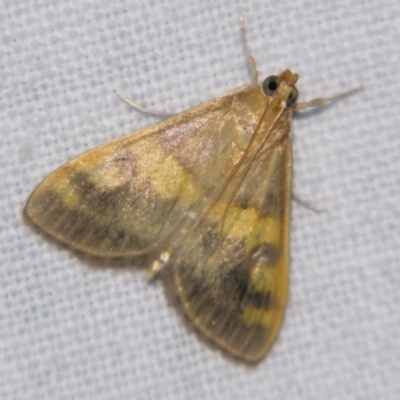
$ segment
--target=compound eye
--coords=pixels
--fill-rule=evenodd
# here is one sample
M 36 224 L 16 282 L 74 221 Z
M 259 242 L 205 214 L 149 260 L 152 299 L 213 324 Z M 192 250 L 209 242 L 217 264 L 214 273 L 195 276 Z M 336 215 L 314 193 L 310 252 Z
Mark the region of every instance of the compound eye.
M 294 86 L 291 93 L 288 98 L 286 102 L 287 106 L 291 106 L 295 104 L 298 98 L 299 93 L 297 88 Z
M 262 84 L 262 86 L 264 93 L 268 96 L 272 96 L 276 91 L 279 87 L 280 82 L 281 84 L 282 79 L 276 76 L 271 76 L 267 78 L 266 78 Z

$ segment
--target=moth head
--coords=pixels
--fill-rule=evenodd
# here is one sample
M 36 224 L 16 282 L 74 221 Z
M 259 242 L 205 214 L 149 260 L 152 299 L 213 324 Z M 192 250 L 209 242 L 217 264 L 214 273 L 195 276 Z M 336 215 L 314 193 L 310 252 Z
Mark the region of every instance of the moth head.
M 295 85 L 298 79 L 298 74 L 292 72 L 287 69 L 278 76 L 273 75 L 265 79 L 262 85 L 262 89 L 265 95 L 269 97 L 273 97 L 279 98 L 286 101 L 286 105 L 289 107 L 294 105 L 297 101 L 299 93 Z

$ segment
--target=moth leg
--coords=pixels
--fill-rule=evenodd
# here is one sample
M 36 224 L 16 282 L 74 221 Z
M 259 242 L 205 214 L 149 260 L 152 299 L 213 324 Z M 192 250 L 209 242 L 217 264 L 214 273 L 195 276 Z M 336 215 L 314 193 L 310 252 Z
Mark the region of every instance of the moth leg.
M 307 108 L 318 107 L 322 107 L 324 106 L 343 99 L 358 93 L 364 90 L 364 86 L 361 86 L 338 94 L 331 97 L 323 98 L 317 98 L 310 101 L 303 102 L 297 103 L 294 107 L 296 111 L 302 110 Z
M 165 117 L 171 117 L 177 115 L 174 113 L 162 112 L 160 111 L 150 110 L 142 107 L 135 103 L 134 102 L 123 95 L 118 93 L 118 95 L 121 99 L 134 108 L 144 113 L 151 114 L 156 116 Z
M 156 278 L 166 266 L 170 258 L 170 254 L 168 252 L 164 252 L 160 254 L 159 258 L 154 261 L 147 272 L 148 276 L 148 278 L 152 280 Z
M 258 85 L 258 79 L 259 73 L 257 68 L 257 64 L 255 59 L 251 53 L 251 50 L 247 40 L 247 35 L 245 21 L 244 16 L 240 14 L 239 24 L 240 22 L 240 34 L 244 53 L 248 67 L 251 73 L 251 85 L 255 87 Z
M 296 203 L 309 210 L 314 212 L 319 213 L 325 212 L 325 209 L 322 207 L 318 205 L 312 203 L 308 201 L 303 199 L 293 192 L 291 193 L 292 199 L 292 200 L 296 202 Z

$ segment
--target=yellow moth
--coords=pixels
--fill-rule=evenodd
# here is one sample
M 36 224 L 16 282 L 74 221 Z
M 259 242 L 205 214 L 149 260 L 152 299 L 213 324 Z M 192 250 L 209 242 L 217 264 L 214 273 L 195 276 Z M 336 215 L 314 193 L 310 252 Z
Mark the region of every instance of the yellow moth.
M 51 236 L 75 249 L 90 255 L 109 258 L 130 257 L 146 255 L 150 258 L 150 274 L 156 274 L 160 269 L 171 268 L 174 290 L 184 312 L 194 326 L 227 352 L 241 359 L 254 362 L 262 357 L 275 339 L 282 320 L 288 291 L 289 235 L 292 166 L 291 123 L 293 111 L 307 107 L 319 106 L 344 95 L 297 104 L 298 92 L 295 85 L 299 76 L 288 70 L 266 79 L 259 85 L 256 64 L 248 49 L 242 19 L 241 32 L 248 63 L 252 71 L 251 84 L 197 106 L 150 127 L 103 145 L 68 162 L 44 179 L 29 198 L 25 212 L 30 221 Z

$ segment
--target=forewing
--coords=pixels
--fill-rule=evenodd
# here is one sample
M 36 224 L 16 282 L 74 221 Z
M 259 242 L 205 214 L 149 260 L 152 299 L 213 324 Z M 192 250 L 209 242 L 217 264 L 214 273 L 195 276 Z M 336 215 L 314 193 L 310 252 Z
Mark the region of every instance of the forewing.
M 281 323 L 287 295 L 288 265 L 288 232 L 291 189 L 291 148 L 288 119 L 284 119 L 277 125 L 273 135 L 277 141 L 271 138 L 254 158 L 243 165 L 237 175 L 231 180 L 223 194 L 197 227 L 188 236 L 179 252 L 171 261 L 174 268 L 174 282 L 182 302 L 183 308 L 192 322 L 211 339 L 230 352 L 241 358 L 254 361 L 262 357 L 274 339 Z
M 139 254 L 159 246 L 168 250 L 184 238 L 185 225 L 190 225 L 202 211 L 237 158 L 242 154 L 246 132 L 253 130 L 262 106 L 257 99 L 261 96 L 255 88 L 246 87 L 236 93 L 209 101 L 144 130 L 125 136 L 86 153 L 65 164 L 45 179 L 32 194 L 26 207 L 26 214 L 31 221 L 52 236 L 79 250 L 101 256 L 123 256 Z M 255 119 L 249 121 L 237 110 L 244 110 Z

